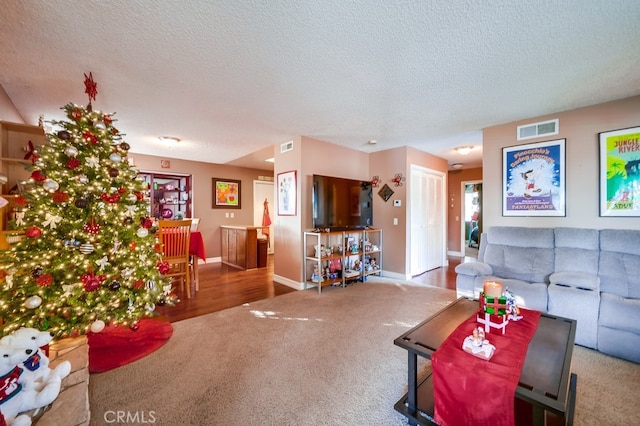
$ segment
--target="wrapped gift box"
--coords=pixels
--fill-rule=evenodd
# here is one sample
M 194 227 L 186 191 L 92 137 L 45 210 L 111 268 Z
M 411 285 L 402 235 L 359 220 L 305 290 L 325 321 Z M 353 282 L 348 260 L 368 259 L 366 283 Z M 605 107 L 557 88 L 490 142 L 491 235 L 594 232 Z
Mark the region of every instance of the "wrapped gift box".
M 504 296 L 496 297 L 490 296 L 486 296 L 482 291 L 479 298 L 480 306 L 480 310 L 489 314 L 502 316 L 507 314 L 507 298 Z
M 506 327 L 509 321 L 507 315 L 496 315 L 490 314 L 486 312 L 478 312 L 476 320 L 479 323 L 484 325 L 484 329 L 486 333 L 490 333 L 492 327 L 498 330 L 504 335 L 506 330 Z

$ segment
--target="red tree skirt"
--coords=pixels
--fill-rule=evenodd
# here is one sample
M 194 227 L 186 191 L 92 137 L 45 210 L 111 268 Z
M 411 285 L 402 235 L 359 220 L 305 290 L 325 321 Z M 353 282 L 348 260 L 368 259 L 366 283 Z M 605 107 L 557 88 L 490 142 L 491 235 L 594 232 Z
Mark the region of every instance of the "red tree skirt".
M 139 320 L 139 326 L 135 331 L 128 327 L 123 326 L 111 327 L 105 327 L 101 333 L 87 333 L 89 349 L 89 373 L 98 373 L 105 372 L 137 360 L 153 352 L 165 344 L 172 334 L 173 328 L 169 322 L 147 319 Z

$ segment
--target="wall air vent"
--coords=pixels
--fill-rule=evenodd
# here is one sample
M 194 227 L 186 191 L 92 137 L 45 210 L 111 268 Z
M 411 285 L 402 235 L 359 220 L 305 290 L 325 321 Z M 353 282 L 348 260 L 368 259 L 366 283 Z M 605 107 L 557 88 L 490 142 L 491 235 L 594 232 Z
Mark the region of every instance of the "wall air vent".
M 293 150 L 293 141 L 289 141 L 282 144 L 281 145 L 281 153 L 284 153 Z
M 539 137 L 553 135 L 557 135 L 559 132 L 559 119 L 552 120 L 519 126 L 517 128 L 517 141 L 524 140 Z

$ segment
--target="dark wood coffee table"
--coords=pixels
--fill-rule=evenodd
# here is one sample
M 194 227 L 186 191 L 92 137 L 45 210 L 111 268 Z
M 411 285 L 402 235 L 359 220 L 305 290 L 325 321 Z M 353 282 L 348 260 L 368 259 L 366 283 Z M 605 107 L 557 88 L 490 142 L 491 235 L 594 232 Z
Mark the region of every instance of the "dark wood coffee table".
M 543 313 L 540 317 L 538 327 L 529 345 L 519 383 L 516 389 L 515 397 L 532 405 L 531 417 L 533 425 L 544 425 L 547 412 L 553 413 L 563 424 L 572 425 L 575 403 L 577 376 L 570 371 L 572 354 L 575 340 L 576 324 L 574 320 Z M 418 383 L 417 359 L 418 355 L 430 360 L 433 353 L 455 328 L 478 310 L 479 305 L 477 300 L 461 298 L 394 340 L 394 344 L 408 351 L 408 392 L 395 405 L 395 409 L 407 417 L 411 425 L 433 425 L 434 402 L 432 377 L 430 371 Z

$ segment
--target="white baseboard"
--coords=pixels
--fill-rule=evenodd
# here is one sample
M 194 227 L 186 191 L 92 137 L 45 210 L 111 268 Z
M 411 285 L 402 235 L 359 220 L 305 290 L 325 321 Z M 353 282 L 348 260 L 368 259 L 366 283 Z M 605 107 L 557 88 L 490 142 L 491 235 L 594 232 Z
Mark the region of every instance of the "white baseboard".
M 457 257 L 465 257 L 465 253 L 464 252 L 456 251 L 448 251 L 447 254 L 448 256 Z
M 287 286 L 297 290 L 304 290 L 304 283 L 294 281 L 294 280 L 274 274 L 273 279 L 273 281 Z

